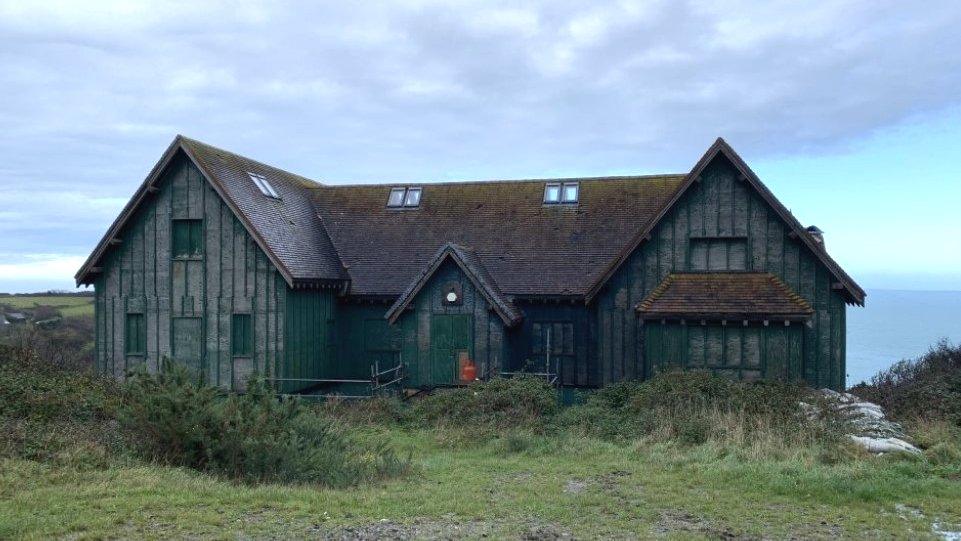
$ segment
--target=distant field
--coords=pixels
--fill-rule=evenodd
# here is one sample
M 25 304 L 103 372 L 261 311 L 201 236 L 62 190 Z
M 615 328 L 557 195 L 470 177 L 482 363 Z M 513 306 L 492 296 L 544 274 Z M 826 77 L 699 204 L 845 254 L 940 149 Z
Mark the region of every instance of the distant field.
M 63 317 L 76 317 L 86 315 L 94 315 L 93 297 L 62 296 L 47 296 L 39 295 L 37 296 L 22 296 L 0 297 L 0 305 L 5 305 L 13 309 L 24 309 L 28 310 L 41 306 L 50 306 L 59 310 Z

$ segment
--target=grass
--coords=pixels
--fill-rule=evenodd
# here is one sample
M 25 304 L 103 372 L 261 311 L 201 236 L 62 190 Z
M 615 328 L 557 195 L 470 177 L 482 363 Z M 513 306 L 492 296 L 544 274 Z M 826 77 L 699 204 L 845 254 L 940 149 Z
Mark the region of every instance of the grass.
M 343 426 L 362 449 L 386 445 L 413 459 L 401 476 L 379 477 L 344 489 L 316 485 L 240 482 L 231 477 L 153 463 L 132 452 L 114 426 L 115 410 L 125 408 L 110 384 L 86 377 L 9 365 L 0 371 L 0 427 L 8 441 L 0 439 L 0 539 L 81 538 L 369 538 L 556 538 L 565 534 L 581 538 L 731 538 L 937 538 L 935 529 L 961 532 L 961 428 L 934 419 L 908 427 L 925 449 L 924 456 L 868 456 L 806 424 L 789 425 L 794 438 L 769 423 L 789 422 L 769 410 L 790 387 L 735 385 L 701 375 L 665 375 L 645 384 L 614 385 L 581 408 L 555 412 L 539 399 L 541 392 L 531 381 L 493 382 L 431 396 L 410 407 L 395 400 L 317 406 L 315 413 Z M 602 431 L 585 429 L 584 420 L 598 421 L 605 406 L 614 413 Z M 619 431 L 612 426 L 634 415 L 652 424 Z M 670 394 L 687 400 L 685 408 L 665 409 Z M 709 428 L 691 438 L 684 419 Z M 706 407 L 698 401 L 713 394 L 727 399 Z M 484 404 L 469 404 L 475 394 Z
M 48 306 L 57 309 L 63 317 L 75 317 L 87 315 L 92 316 L 94 312 L 93 297 L 85 296 L 29 295 L 31 296 L 16 296 L 0 297 L 0 305 L 5 305 L 14 310 L 33 309 L 42 306 Z
M 91 470 L 19 460 L 0 461 L 0 538 L 87 537 L 238 537 L 299 537 L 333 531 L 345 526 L 379 524 L 383 519 L 401 524 L 436 522 L 442 528 L 480 528 L 496 537 L 521 535 L 533 528 L 548 527 L 581 537 L 650 536 L 670 532 L 697 537 L 715 537 L 728 534 L 771 537 L 930 537 L 932 520 L 951 525 L 961 523 L 961 483 L 935 474 L 926 462 L 903 459 L 868 459 L 833 465 L 813 464 L 798 460 L 743 461 L 709 445 L 687 449 L 665 444 L 616 444 L 589 438 L 520 435 L 531 443 L 523 452 L 509 452 L 505 437 L 472 446 L 451 445 L 447 431 L 365 428 L 369 436 L 388 436 L 394 445 L 413 449 L 416 473 L 402 480 L 350 489 L 320 489 L 274 485 L 241 486 L 188 470 L 131 464 Z

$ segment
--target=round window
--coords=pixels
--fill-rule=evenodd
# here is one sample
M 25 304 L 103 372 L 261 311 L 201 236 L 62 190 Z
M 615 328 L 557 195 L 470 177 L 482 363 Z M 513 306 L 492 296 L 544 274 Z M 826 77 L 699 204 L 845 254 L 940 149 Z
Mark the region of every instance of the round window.
M 446 301 L 450 303 L 453 303 L 457 301 L 458 297 L 456 293 L 452 291 L 446 294 Z

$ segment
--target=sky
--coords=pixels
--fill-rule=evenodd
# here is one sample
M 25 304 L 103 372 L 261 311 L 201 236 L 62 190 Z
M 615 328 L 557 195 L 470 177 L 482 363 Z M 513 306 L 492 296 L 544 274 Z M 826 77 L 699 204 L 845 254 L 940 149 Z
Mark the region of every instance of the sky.
M 687 172 L 716 137 L 724 136 L 800 221 L 823 228 L 830 253 L 866 288 L 961 290 L 961 38 L 961 3 L 935 0 L 918 5 L 880 0 L 794 1 L 438 2 L 427 0 L 382 3 L 256 2 L 0 2 L 0 292 L 73 288 L 72 276 L 176 134 L 186 135 L 324 182 L 381 182 Z

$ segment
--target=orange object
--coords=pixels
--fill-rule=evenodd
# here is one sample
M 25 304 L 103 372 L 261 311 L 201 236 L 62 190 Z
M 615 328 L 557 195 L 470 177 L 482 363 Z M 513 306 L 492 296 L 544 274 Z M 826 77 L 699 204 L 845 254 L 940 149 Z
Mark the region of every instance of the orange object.
M 472 382 L 476 380 L 477 375 L 477 371 L 475 363 L 471 359 L 466 359 L 461 362 L 460 371 L 460 377 L 461 381 Z

